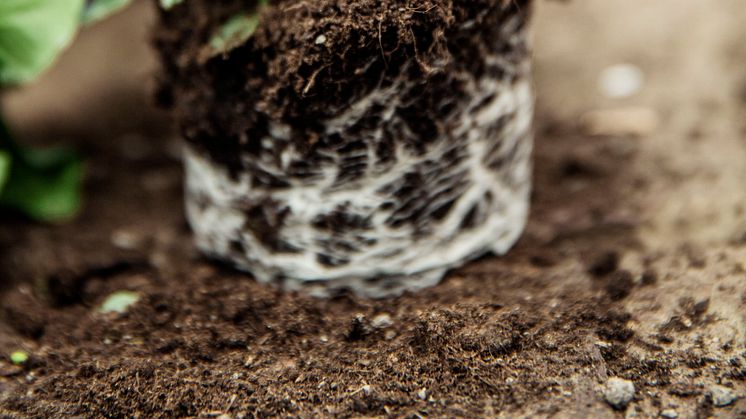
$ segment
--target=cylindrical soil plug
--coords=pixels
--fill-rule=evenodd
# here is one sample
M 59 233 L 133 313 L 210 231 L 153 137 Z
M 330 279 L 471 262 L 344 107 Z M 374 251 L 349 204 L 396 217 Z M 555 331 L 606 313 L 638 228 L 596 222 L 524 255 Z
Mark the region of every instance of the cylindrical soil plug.
M 488 252 L 504 254 L 520 236 L 527 218 L 530 191 L 533 105 L 527 32 L 531 0 L 183 0 L 161 12 L 161 22 L 156 41 L 164 66 L 159 98 L 172 108 L 186 141 L 186 207 L 200 250 L 252 273 L 258 280 L 323 296 L 344 288 L 372 298 L 394 295 L 436 284 L 447 270 Z

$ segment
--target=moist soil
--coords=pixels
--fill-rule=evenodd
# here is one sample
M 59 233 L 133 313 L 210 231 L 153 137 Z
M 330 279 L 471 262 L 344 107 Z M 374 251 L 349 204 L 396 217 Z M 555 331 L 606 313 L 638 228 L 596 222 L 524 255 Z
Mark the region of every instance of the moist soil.
M 300 151 L 309 156 L 308 166 L 314 167 L 325 162 L 317 155 L 342 143 L 353 148 L 356 139 L 329 135 L 323 122 L 334 118 L 378 89 L 385 89 L 404 80 L 412 80 L 412 88 L 401 91 L 397 111 L 411 131 L 410 138 L 398 131 L 387 132 L 385 136 L 394 138 L 376 146 L 377 157 L 384 162 L 394 158 L 394 147 L 402 143 L 410 149 L 423 149 L 446 129 L 433 122 L 439 114 L 446 115 L 465 94 L 466 88 L 453 75 L 465 72 L 478 78 L 488 75 L 501 78 L 518 77 L 507 72 L 524 61 L 528 53 L 524 46 L 503 35 L 505 22 L 517 15 L 522 18 L 512 31 L 517 33 L 528 20 L 532 1 L 480 0 L 353 0 L 273 1 L 267 7 L 257 7 L 257 2 L 237 0 L 192 0 L 160 13 L 155 45 L 163 65 L 157 97 L 162 105 L 171 109 L 185 139 L 193 146 L 208 153 L 213 160 L 226 166 L 231 174 L 246 169 L 239 158 L 243 155 L 261 155 L 263 138 L 278 136 L 270 130 L 287 125 L 293 131 L 285 135 Z M 222 25 L 238 13 L 256 13 L 261 23 L 246 42 L 232 48 L 214 50 L 211 41 Z M 381 124 L 383 109 L 377 104 L 351 129 L 361 137 Z M 284 181 L 262 172 L 263 187 L 282 187 Z M 496 51 L 503 53 L 504 64 L 488 65 L 483 57 Z M 277 157 L 278 161 L 284 146 L 276 145 Z M 294 168 L 291 173 L 312 171 Z
M 532 215 L 524 237 L 506 257 L 486 257 L 450 274 L 438 287 L 391 300 L 371 301 L 344 294 L 328 301 L 278 292 L 197 254 L 184 219 L 178 146 L 167 118 L 146 105 L 149 94 L 142 85 L 149 73 L 99 83 L 101 97 L 80 104 L 78 117 L 35 119 L 48 88 L 81 71 L 74 59 L 100 50 L 98 36 L 131 43 L 131 23 L 153 18 L 144 4 L 86 35 L 54 72 L 24 96 L 8 98 L 7 105 L 18 131 L 31 138 L 72 138 L 90 158 L 85 210 L 73 222 L 57 226 L 38 226 L 6 213 L 0 226 L 0 310 L 0 354 L 24 349 L 31 357 L 22 367 L 0 358 L 0 417 L 219 417 L 264 416 L 527 417 L 655 417 L 667 409 L 682 417 L 744 417 L 746 268 L 743 179 L 743 123 L 734 117 L 746 107 L 737 87 L 746 85 L 746 74 L 727 57 L 746 57 L 740 43 L 745 6 L 736 2 L 721 11 L 692 5 L 667 23 L 681 45 L 653 31 L 648 44 L 619 42 L 612 23 L 607 33 L 593 26 L 588 16 L 623 15 L 630 1 L 603 3 L 545 4 L 540 10 L 537 52 L 538 103 L 535 184 Z M 708 118 L 693 125 L 673 118 L 640 138 L 617 134 L 591 136 L 578 121 L 583 111 L 609 104 L 588 93 L 586 73 L 602 68 L 609 58 L 592 52 L 617 48 L 621 60 L 633 45 L 651 75 L 650 92 L 638 103 L 665 114 L 667 109 Z M 602 387 L 610 376 L 633 381 L 636 396 L 624 410 L 615 410 L 604 401 Z M 101 314 L 97 309 L 109 294 L 122 290 L 136 291 L 142 298 L 124 314 Z M 709 392 L 718 384 L 741 396 L 727 406 L 715 406 Z M 718 86 L 694 70 L 704 60 L 723 76 Z M 571 49 L 582 40 L 566 28 L 598 29 L 598 39 Z M 573 77 L 575 60 L 556 55 L 562 52 L 586 55 L 585 69 Z M 653 60 L 660 44 L 669 46 L 673 68 Z M 113 112 L 90 122 L 90 115 L 104 103 Z M 681 3 L 671 0 L 648 13 L 654 17 Z M 687 58 L 700 53 L 695 65 Z
M 288 289 L 313 288 L 297 278 L 337 277 L 351 271 L 353 277 L 331 282 L 330 288 L 346 283 L 367 295 L 393 294 L 438 274 L 437 268 L 423 261 L 419 270 L 433 269 L 420 277 L 398 280 L 400 261 L 409 259 L 406 242 L 450 242 L 439 247 L 457 249 L 492 210 L 511 218 L 523 208 L 530 184 L 525 165 L 530 152 L 530 133 L 525 117 L 530 117 L 529 87 L 530 53 L 525 36 L 530 2 L 390 1 L 328 1 L 275 3 L 259 10 L 260 27 L 245 44 L 204 59 L 205 48 L 212 49 L 211 36 L 245 1 L 223 1 L 217 8 L 212 1 L 188 1 L 162 13 L 156 43 L 165 68 L 159 97 L 170 97 L 177 123 L 189 143 L 188 178 L 187 211 L 200 247 L 255 273 L 259 281 L 284 283 Z M 229 204 L 239 226 L 221 230 L 202 222 L 227 216 L 220 199 L 194 175 L 201 160 L 207 160 L 205 177 L 241 174 L 239 184 L 251 185 L 252 193 Z M 496 244 L 472 243 L 467 245 L 500 248 L 516 240 L 520 227 L 492 223 Z M 481 186 L 468 162 L 477 161 L 500 182 L 501 188 Z M 389 264 L 377 278 L 358 278 L 356 263 Z M 501 90 L 509 99 L 497 117 L 483 123 L 478 116 L 502 105 L 495 92 Z M 299 205 L 287 192 L 295 187 L 303 190 L 308 202 Z M 279 267 L 276 262 L 302 266 L 313 260 L 305 273 Z M 351 199 L 345 191 L 364 190 L 373 200 Z M 486 139 L 484 151 L 468 146 L 475 136 Z M 500 207 L 501 194 L 519 200 Z M 320 189 L 329 192 L 322 198 L 313 197 Z M 440 262 L 450 265 L 455 254 Z M 468 191 L 480 195 L 461 199 Z

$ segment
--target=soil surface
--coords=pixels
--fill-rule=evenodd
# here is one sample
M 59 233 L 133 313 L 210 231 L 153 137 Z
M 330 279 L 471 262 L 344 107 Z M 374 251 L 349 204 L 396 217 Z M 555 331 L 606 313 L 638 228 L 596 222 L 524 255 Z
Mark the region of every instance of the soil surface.
M 452 273 L 439 287 L 393 300 L 367 301 L 344 295 L 329 301 L 283 294 L 197 255 L 183 216 L 179 144 L 167 117 L 149 106 L 154 61 L 146 41 L 154 15 L 142 1 L 123 15 L 88 30 L 56 68 L 33 87 L 8 94 L 3 102 L 19 136 L 38 143 L 74 143 L 90 157 L 85 211 L 70 223 L 57 226 L 34 225 L 5 213 L 0 224 L 0 355 L 0 417 L 334 416 L 471 417 L 671 417 L 746 417 L 746 151 L 746 72 L 743 67 L 746 7 L 741 0 L 723 0 L 716 9 L 699 2 L 626 0 L 539 2 L 535 21 L 538 106 L 534 208 L 525 236 L 507 257 L 482 259 Z M 633 63 L 645 76 L 641 90 L 631 98 L 611 99 L 596 83 L 603 70 L 618 63 Z M 635 394 L 626 407 L 613 408 L 604 400 L 604 387 L 611 376 L 634 382 Z M 137 291 L 141 299 L 124 314 L 102 314 L 97 310 L 109 294 L 123 290 Z M 19 349 L 30 354 L 24 366 L 13 365 L 8 355 Z

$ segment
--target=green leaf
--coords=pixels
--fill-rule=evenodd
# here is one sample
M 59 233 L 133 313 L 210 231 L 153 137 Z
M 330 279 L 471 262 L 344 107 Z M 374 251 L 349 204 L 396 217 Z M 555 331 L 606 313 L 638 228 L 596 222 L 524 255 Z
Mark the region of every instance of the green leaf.
M 83 23 L 88 24 L 101 20 L 107 17 L 125 7 L 130 3 L 130 0 L 89 0 L 83 12 Z
M 16 84 L 30 81 L 52 64 L 55 58 L 71 41 L 77 30 L 85 0 L 0 0 L 0 84 Z
M 221 54 L 229 51 L 245 43 L 255 32 L 259 24 L 259 16 L 255 13 L 249 14 L 241 14 L 234 16 L 221 26 L 213 36 L 210 41 L 210 47 L 213 55 Z
M 5 151 L 0 150 L 0 193 L 1 193 L 9 175 L 11 167 L 11 157 L 9 153 Z
M 108 296 L 99 308 L 98 311 L 101 313 L 124 313 L 128 311 L 129 307 L 138 302 L 141 296 L 138 293 L 130 291 L 117 291 Z
M 4 188 L 0 192 L 0 205 L 17 210 L 38 221 L 53 222 L 60 221 L 70 218 L 78 211 L 81 201 L 81 188 L 83 176 L 83 163 L 76 153 L 70 150 L 58 148 L 38 150 L 22 148 L 14 142 L 6 126 L 0 121 L 0 150 L 12 156 L 12 163 L 6 179 Z
M 160 0 L 160 4 L 163 9 L 168 10 L 177 5 L 183 2 L 185 0 Z
M 270 0 L 258 0 L 255 11 L 248 13 L 240 13 L 231 17 L 223 25 L 219 27 L 210 40 L 208 55 L 213 56 L 226 53 L 229 51 L 242 45 L 253 36 L 259 26 L 260 20 L 259 15 L 262 9 L 268 6 Z
M 76 214 L 80 207 L 81 201 L 81 186 L 83 178 L 83 163 L 75 153 L 65 149 L 51 149 L 49 150 L 23 150 L 23 158 L 14 160 L 9 176 L 4 189 L 0 195 L 0 205 L 16 209 L 36 220 L 47 222 L 54 222 L 66 220 Z

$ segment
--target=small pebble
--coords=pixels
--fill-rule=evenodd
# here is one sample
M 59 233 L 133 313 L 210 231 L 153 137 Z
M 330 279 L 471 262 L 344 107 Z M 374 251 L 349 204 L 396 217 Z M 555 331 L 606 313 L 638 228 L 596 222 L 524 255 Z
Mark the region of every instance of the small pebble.
M 617 377 L 613 377 L 608 380 L 604 389 L 604 399 L 613 407 L 620 410 L 625 408 L 634 397 L 635 393 L 635 389 L 634 385 L 631 381 L 622 379 Z
M 426 388 L 423 388 L 419 390 L 417 394 L 417 397 L 422 400 L 426 400 L 428 395 L 428 392 Z
M 393 325 L 393 321 L 390 315 L 384 313 L 375 316 L 372 320 L 371 324 L 374 328 L 379 329 L 385 328 L 389 327 Z
M 327 38 L 325 35 L 321 34 L 315 40 L 315 44 L 318 45 L 322 45 L 326 43 L 327 39 Z
M 737 398 L 733 391 L 730 388 L 722 386 L 716 385 L 711 387 L 710 392 L 713 404 L 718 407 L 722 407 L 727 406 L 734 402 Z
M 675 419 L 678 417 L 678 413 L 674 410 L 672 409 L 665 409 L 667 410 L 663 410 L 660 414 L 661 417 L 668 419 Z

